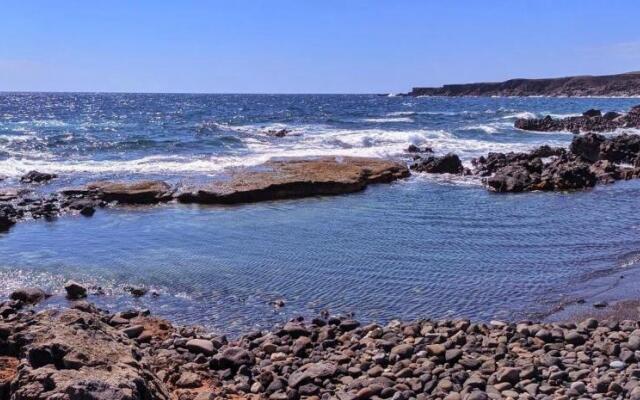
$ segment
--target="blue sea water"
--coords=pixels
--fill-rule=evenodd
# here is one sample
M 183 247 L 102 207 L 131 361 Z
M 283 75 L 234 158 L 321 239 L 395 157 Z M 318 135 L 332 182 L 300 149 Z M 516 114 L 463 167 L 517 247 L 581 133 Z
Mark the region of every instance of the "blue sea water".
M 22 223 L 0 237 L 0 296 L 23 285 L 38 285 L 57 293 L 68 278 L 103 287 L 107 294 L 90 298 L 106 308 L 145 307 L 178 323 L 197 323 L 232 333 L 267 327 L 295 315 L 314 315 L 325 308 L 334 313 L 353 313 L 362 321 L 463 316 L 478 320 L 541 317 L 563 301 L 600 295 L 620 296 L 619 290 L 611 290 L 622 275 L 633 276 L 640 246 L 640 216 L 637 212 L 640 182 L 628 181 L 575 193 L 490 194 L 474 179 L 418 174 L 402 182 L 372 187 L 358 194 L 225 207 L 169 204 L 148 208 L 122 208 L 99 211 L 93 218 L 67 217 L 51 222 L 38 221 Z M 432 147 L 436 153 L 457 152 L 465 162 L 490 151 L 523 151 L 542 144 L 567 147 L 573 136 L 568 132 L 534 133 L 513 129 L 513 121 L 519 116 L 574 115 L 590 108 L 623 111 L 640 102 L 636 99 L 467 98 L 414 98 L 367 95 L 201 95 L 155 94 L 6 94 L 0 94 L 0 166 L 1 186 L 15 187 L 20 176 L 31 169 L 56 173 L 61 177 L 41 191 L 101 179 L 161 178 L 174 183 L 211 176 L 230 166 L 259 164 L 273 157 L 328 155 L 379 156 L 410 162 L 405 150 L 411 144 Z M 145 285 L 161 295 L 132 299 L 123 289 L 129 285 Z M 291 131 L 284 139 L 270 136 L 266 131 L 285 128 Z M 269 303 L 283 298 L 287 306 L 277 310 Z M 54 296 L 45 306 L 64 303 L 62 296 Z M 623 294 L 638 296 L 629 284 Z

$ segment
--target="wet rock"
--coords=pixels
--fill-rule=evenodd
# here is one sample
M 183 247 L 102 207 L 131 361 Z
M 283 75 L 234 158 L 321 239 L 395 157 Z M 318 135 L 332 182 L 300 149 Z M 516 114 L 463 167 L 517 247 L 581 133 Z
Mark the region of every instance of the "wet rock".
M 148 291 L 149 290 L 143 287 L 137 287 L 129 286 L 124 288 L 124 290 L 128 292 L 134 297 L 141 297 L 145 295 Z
M 10 299 L 33 305 L 45 300 L 48 296 L 44 291 L 38 288 L 23 288 L 13 291 L 10 295 Z
M 31 171 L 21 177 L 20 181 L 23 183 L 42 183 L 47 182 L 57 177 L 57 175 L 49 173 L 43 173 L 36 171 Z
M 586 111 L 582 114 L 582 115 L 589 118 L 596 117 L 600 117 L 602 114 L 600 110 L 594 109 L 590 109 Z
M 90 217 L 94 215 L 95 211 L 95 209 L 93 206 L 89 205 L 86 205 L 88 206 L 84 206 L 80 211 L 80 214 L 86 217 Z
M 8 230 L 16 223 L 15 219 L 11 218 L 11 217 L 1 210 L 0 211 L 0 232 L 3 232 Z
M 83 286 L 76 282 L 71 280 L 66 283 L 64 287 L 67 294 L 67 299 L 75 300 L 83 298 L 87 296 L 87 289 Z
M 441 157 L 431 156 L 417 160 L 411 167 L 411 169 L 418 172 L 437 173 L 437 174 L 444 173 L 458 174 L 463 172 L 463 167 L 459 158 L 456 154 L 450 153 Z
M 286 129 L 281 129 L 279 130 L 269 130 L 267 131 L 267 135 L 274 137 L 278 137 L 279 138 L 284 137 L 291 132 L 290 130 Z
M 589 162 L 594 162 L 600 159 L 600 148 L 602 144 L 606 140 L 604 136 L 598 134 L 590 133 L 588 134 L 576 136 L 572 141 L 570 148 L 571 152 L 577 156 Z

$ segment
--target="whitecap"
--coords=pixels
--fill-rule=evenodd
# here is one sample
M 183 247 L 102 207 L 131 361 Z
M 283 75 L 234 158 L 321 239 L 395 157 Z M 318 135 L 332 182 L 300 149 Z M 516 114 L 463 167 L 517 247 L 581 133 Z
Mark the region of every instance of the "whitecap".
M 412 119 L 408 117 L 392 117 L 388 118 L 366 118 L 361 121 L 375 123 L 387 123 L 408 122 L 413 122 L 413 119 Z
M 517 119 L 521 118 L 528 119 L 533 119 L 538 117 L 536 113 L 531 112 L 523 111 L 522 112 L 518 112 L 513 114 L 509 114 L 502 117 L 504 119 Z

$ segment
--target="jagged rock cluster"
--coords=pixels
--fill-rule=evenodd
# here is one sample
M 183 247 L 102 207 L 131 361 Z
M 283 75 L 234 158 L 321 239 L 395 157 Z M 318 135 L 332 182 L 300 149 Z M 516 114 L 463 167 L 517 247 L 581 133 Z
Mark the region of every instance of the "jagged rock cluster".
M 621 128 L 640 128 L 640 106 L 634 106 L 627 114 L 621 114 L 612 111 L 608 112 L 603 115 L 601 111 L 593 109 L 586 111 L 583 115 L 557 119 L 547 116 L 543 118 L 521 118 L 516 120 L 514 124 L 516 128 L 531 131 L 567 131 L 575 133 L 586 132 L 607 132 L 614 131 Z
M 618 180 L 626 180 L 640 177 L 640 135 L 623 134 L 613 137 L 607 137 L 594 133 L 575 136 L 568 150 L 546 146 L 542 146 L 528 153 L 492 153 L 472 160 L 473 169 L 465 169 L 460 160 L 454 153 L 438 157 L 432 155 L 418 156 L 410 168 L 418 172 L 464 174 L 481 178 L 488 189 L 497 192 L 554 191 L 574 190 L 592 187 L 599 183 L 611 183 Z
M 444 399 L 448 400 L 614 398 L 640 399 L 640 325 L 638 321 L 600 321 L 588 319 L 580 323 L 555 324 L 524 322 L 516 324 L 493 321 L 488 324 L 462 320 L 399 322 L 364 325 L 353 319 L 324 315 L 309 321 L 299 318 L 268 331 L 252 332 L 234 340 L 193 327 L 176 327 L 143 311 L 130 310 L 113 314 L 97 309 L 85 300 L 74 301 L 70 309 L 33 312 L 27 305 L 24 293 L 35 295 L 29 301 L 41 301 L 38 289 L 31 289 L 0 304 L 0 400 L 68 400 L 79 399 L 142 400 L 159 399 L 204 400 L 219 398 L 246 398 L 282 400 L 313 399 L 363 400 L 368 399 Z M 76 285 L 68 285 L 67 294 L 78 293 Z

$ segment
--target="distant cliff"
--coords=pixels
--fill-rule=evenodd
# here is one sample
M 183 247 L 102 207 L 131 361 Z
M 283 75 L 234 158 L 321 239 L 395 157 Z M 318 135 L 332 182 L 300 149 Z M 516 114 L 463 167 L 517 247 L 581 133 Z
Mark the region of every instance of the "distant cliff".
M 413 96 L 552 96 L 557 97 L 564 96 L 573 97 L 604 96 L 621 97 L 640 96 L 640 72 L 633 72 L 624 74 L 601 76 L 583 76 L 543 79 L 513 79 L 502 82 L 482 83 L 456 84 L 445 85 L 439 88 L 419 87 L 414 88 L 408 95 Z

